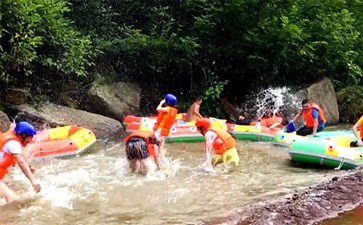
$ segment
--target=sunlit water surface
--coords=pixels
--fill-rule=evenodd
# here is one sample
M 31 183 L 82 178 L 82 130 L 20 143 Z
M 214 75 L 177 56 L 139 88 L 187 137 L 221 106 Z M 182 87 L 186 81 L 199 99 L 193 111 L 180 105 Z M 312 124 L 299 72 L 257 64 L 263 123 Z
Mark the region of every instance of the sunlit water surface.
M 274 146 L 270 144 L 246 142 L 239 142 L 238 150 L 241 160 L 240 165 L 234 168 L 218 166 L 216 174 L 205 172 L 200 165 L 204 162 L 204 154 L 202 150 L 202 143 L 187 143 L 167 144 L 167 153 L 171 161 L 170 166 L 165 173 L 159 172 L 155 176 L 146 177 L 130 173 L 123 149 L 121 144 L 110 146 L 97 143 L 92 152 L 76 158 L 44 160 L 34 163 L 37 168 L 36 176 L 41 180 L 42 190 L 39 194 L 33 194 L 30 184 L 18 168 L 12 168 L 13 173 L 6 180 L 10 186 L 17 190 L 23 190 L 21 203 L 0 206 L 0 224 L 15 225 L 84 224 L 195 224 L 211 217 L 225 216 L 252 203 L 281 196 L 328 179 L 335 175 L 344 173 L 344 171 L 306 169 L 293 167 L 289 161 L 287 149 Z

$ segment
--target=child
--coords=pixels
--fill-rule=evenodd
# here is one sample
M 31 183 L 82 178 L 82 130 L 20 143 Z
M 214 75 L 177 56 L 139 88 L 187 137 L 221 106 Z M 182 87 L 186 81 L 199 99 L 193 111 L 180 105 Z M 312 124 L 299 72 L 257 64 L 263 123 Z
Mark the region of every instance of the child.
M 155 170 L 155 166 L 152 161 L 154 161 L 157 167 L 160 168 L 159 156 L 157 147 L 159 143 L 157 141 L 153 133 L 149 132 L 136 130 L 125 138 L 124 142 L 125 144 L 125 150 L 131 171 L 136 173 L 140 173 L 146 175 L 153 172 Z
M 176 114 L 177 116 L 178 111 L 175 107 L 176 103 L 177 103 L 177 99 L 174 95 L 170 94 L 167 94 L 163 100 L 161 100 L 157 108 L 155 109 L 158 111 L 158 115 L 156 123 L 154 125 L 153 129 L 156 139 L 160 142 L 159 147 L 160 159 L 162 164 L 166 163 L 165 162 L 165 147 L 164 149 L 165 142 L 165 138 L 170 135 L 170 130 L 176 119 Z M 163 106 L 164 104 L 165 102 L 165 106 Z

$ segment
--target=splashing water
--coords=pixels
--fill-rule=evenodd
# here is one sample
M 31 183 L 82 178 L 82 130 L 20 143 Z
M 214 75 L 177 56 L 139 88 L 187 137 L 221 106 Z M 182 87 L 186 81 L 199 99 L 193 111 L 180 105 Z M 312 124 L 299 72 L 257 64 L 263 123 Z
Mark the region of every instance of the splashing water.
M 226 215 L 249 204 L 294 192 L 296 190 L 335 176 L 343 171 L 319 171 L 291 168 L 287 163 L 287 152 L 267 144 L 239 142 L 238 152 L 242 162 L 236 167 L 231 167 L 219 165 L 213 173 L 206 172 L 201 166 L 205 160 L 205 154 L 200 143 L 180 143 L 168 144 L 167 153 L 169 164 L 165 171 L 158 171 L 155 175 L 147 176 L 131 173 L 121 144 L 110 146 L 101 146 L 92 153 L 63 160 L 59 159 L 42 160 L 33 164 L 37 170 L 36 177 L 40 180 L 42 188 L 41 193 L 35 194 L 29 182 L 21 172 L 19 168 L 12 168 L 12 173 L 8 178 L 9 186 L 18 191 L 25 190 L 20 196 L 25 196 L 20 205 L 0 207 L 4 216 L 0 217 L 0 224 L 16 225 L 41 224 L 104 224 L 108 225 L 125 224 L 197 224 L 202 220 L 222 215 Z
M 290 88 L 286 87 L 271 87 L 260 91 L 256 93 L 253 93 L 247 96 L 244 104 L 241 108 L 241 110 L 251 116 L 258 120 L 265 116 L 271 116 L 278 115 L 287 117 L 291 117 L 299 111 L 300 107 L 300 102 L 298 94 L 294 93 Z

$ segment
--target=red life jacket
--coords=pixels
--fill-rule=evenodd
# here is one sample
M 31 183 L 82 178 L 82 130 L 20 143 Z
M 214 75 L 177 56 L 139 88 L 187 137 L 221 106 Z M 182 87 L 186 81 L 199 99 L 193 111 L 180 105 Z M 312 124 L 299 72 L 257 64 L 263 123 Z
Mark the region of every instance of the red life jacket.
M 5 133 L 1 134 L 0 135 L 0 180 L 6 175 L 8 171 L 7 169 L 11 166 L 15 165 L 16 161 L 16 160 L 15 156 L 9 153 L 4 151 L 3 148 L 6 143 L 11 140 L 14 140 L 21 142 L 19 139 L 12 130 Z
M 309 110 L 303 110 L 303 116 L 306 122 L 306 127 L 310 128 L 314 126 L 314 119 L 312 113 L 313 109 L 319 110 L 318 111 L 319 119 L 325 123 L 326 121 L 323 110 L 316 104 L 314 103 L 310 103 Z
M 215 153 L 218 154 L 222 154 L 226 152 L 228 150 L 237 146 L 236 140 L 226 131 L 222 129 L 210 128 L 209 127 L 208 131 L 212 131 L 216 133 L 217 135 L 213 142 L 213 148 L 215 149 Z
M 160 111 L 157 117 L 157 120 L 155 124 L 154 125 L 153 130 L 155 131 L 161 128 L 161 135 L 164 136 L 169 136 L 170 132 L 170 130 L 176 119 L 176 118 L 178 111 L 177 109 L 173 107 L 167 106 L 167 112 Z

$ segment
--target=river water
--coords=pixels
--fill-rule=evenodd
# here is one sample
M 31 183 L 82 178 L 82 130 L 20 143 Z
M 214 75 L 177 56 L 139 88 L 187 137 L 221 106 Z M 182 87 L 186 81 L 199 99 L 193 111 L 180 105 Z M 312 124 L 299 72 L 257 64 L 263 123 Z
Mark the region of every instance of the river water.
M 0 225 L 27 225 L 72 224 L 76 225 L 101 224 L 111 225 L 115 224 L 195 224 L 212 217 L 225 216 L 245 207 L 249 204 L 282 196 L 329 179 L 335 175 L 344 173 L 344 171 L 305 169 L 292 166 L 289 161 L 287 149 L 264 143 L 240 142 L 238 149 L 241 160 L 240 166 L 234 167 L 227 167 L 219 166 L 216 173 L 207 173 L 200 166 L 204 161 L 204 154 L 202 150 L 202 143 L 167 143 L 167 153 L 171 161 L 170 166 L 166 172 L 168 176 L 161 172 L 149 177 L 131 174 L 129 171 L 122 144 L 110 146 L 98 143 L 91 152 L 78 157 L 63 159 L 42 160 L 35 163 L 37 169 L 36 176 L 41 180 L 42 190 L 39 194 L 32 193 L 30 184 L 18 168 L 12 168 L 11 176 L 7 176 L 7 183 L 16 190 L 23 190 L 22 199 L 19 203 L 0 206 Z
M 324 221 L 319 225 L 363 225 L 363 204 L 351 211 L 340 214 L 337 218 L 329 219 Z

